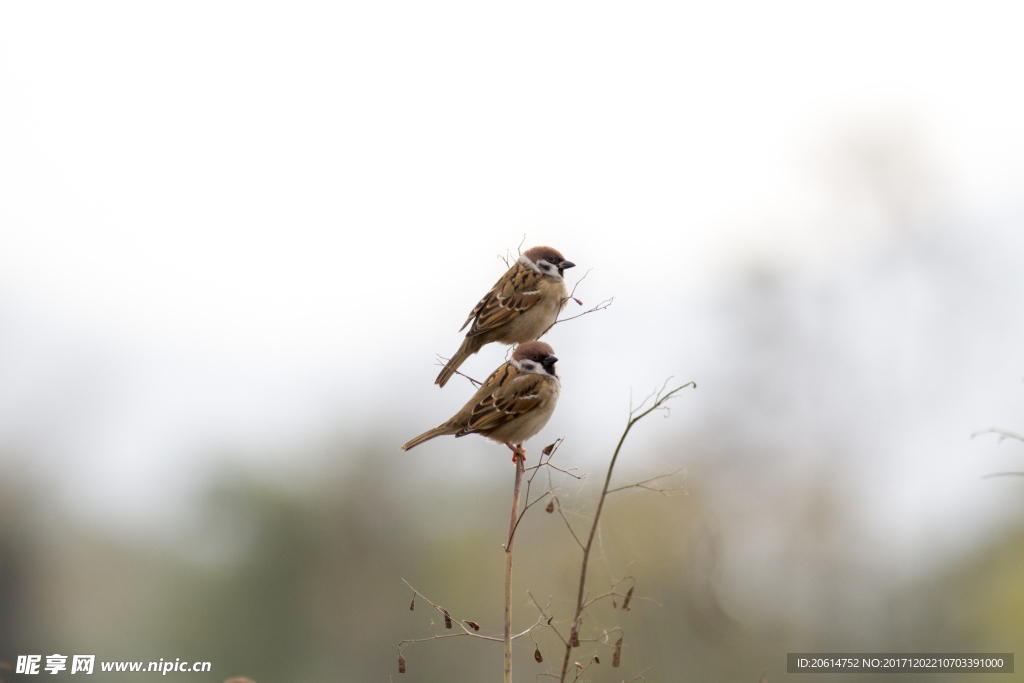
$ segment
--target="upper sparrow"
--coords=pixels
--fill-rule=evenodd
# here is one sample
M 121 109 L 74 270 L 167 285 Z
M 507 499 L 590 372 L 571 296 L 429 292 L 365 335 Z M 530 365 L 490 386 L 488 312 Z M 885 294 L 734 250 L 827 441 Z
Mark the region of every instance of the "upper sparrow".
M 521 444 L 539 432 L 552 416 L 561 388 L 561 382 L 555 367 L 557 360 L 550 345 L 539 341 L 531 341 L 517 346 L 511 360 L 498 367 L 483 383 L 473 396 L 458 413 L 445 423 L 420 435 L 401 446 L 401 450 L 408 450 L 426 441 L 442 435 L 462 436 L 475 433 L 507 446 L 513 451 L 513 459 L 525 456 Z
M 576 266 L 571 261 L 565 260 L 561 253 L 551 247 L 537 246 L 526 250 L 514 264 L 479 302 L 472 311 L 460 331 L 473 322 L 462 344 L 437 377 L 435 383 L 443 387 L 466 359 L 487 344 L 496 341 L 506 344 L 518 344 L 535 340 L 554 324 L 558 315 L 568 300 L 568 293 L 563 277 L 563 270 Z

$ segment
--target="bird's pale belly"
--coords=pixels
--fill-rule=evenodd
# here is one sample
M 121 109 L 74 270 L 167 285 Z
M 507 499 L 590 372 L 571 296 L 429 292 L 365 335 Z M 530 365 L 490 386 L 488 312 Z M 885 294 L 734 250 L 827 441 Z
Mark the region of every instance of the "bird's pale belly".
M 530 439 L 542 430 L 553 414 L 560 391 L 560 381 L 554 378 L 554 392 L 544 404 L 538 406 L 529 412 L 503 425 L 487 435 L 488 438 L 499 443 L 509 443 L 520 444 Z
M 561 309 L 564 295 L 559 296 L 547 296 L 514 320 L 495 331 L 501 334 L 494 340 L 506 344 L 517 344 L 537 340 L 554 324 Z

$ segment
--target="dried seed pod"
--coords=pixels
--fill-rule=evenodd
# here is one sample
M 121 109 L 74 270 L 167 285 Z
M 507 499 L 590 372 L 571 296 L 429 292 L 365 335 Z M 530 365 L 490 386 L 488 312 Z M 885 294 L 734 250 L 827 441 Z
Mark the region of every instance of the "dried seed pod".
M 413 611 L 415 608 L 415 593 L 410 604 L 410 608 L 409 606 L 410 611 Z
M 574 662 L 574 663 L 576 667 L 582 670 L 583 668 L 583 667 L 578 661 Z
M 466 621 L 465 623 L 471 627 L 474 631 L 478 631 L 480 630 L 480 626 L 476 622 L 470 621 Z
M 630 589 L 628 590 L 624 600 L 622 610 L 630 610 L 629 604 L 633 593 L 634 587 L 630 587 Z
M 575 297 L 572 297 L 575 302 L 579 305 L 582 306 L 583 304 L 583 302 L 579 299 Z
M 612 603 L 613 609 L 617 609 L 617 602 L 614 596 L 612 598 Z
M 578 633 L 576 626 L 573 626 L 570 633 L 570 647 L 579 647 L 580 643 Z
M 555 509 L 554 501 L 553 500 L 548 503 L 548 504 L 545 509 L 547 513 L 553 513 Z
M 539 663 L 543 662 L 543 658 L 538 646 L 535 650 L 534 656 L 535 660 Z
M 616 668 L 620 666 L 621 655 L 621 651 L 623 640 L 622 636 L 620 636 L 615 645 L 612 666 Z
M 598 656 L 595 655 L 593 660 L 595 664 L 600 664 L 600 660 Z
M 442 610 L 444 614 L 445 620 L 445 625 L 446 629 L 452 629 L 452 620 L 447 610 Z
M 553 615 L 551 618 L 550 616 L 548 620 L 547 621 L 547 625 L 549 625 L 550 626 L 553 620 Z
M 550 455 L 554 448 L 557 442 L 544 447 L 541 452 L 545 455 Z
M 399 673 L 403 674 L 406 673 L 406 661 L 403 655 L 399 653 L 398 661 L 399 667 Z

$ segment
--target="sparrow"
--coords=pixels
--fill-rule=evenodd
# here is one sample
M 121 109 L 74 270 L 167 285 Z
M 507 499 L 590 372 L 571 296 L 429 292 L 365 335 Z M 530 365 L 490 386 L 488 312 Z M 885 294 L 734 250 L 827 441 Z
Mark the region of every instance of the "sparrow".
M 469 315 L 460 332 L 473 322 L 463 343 L 439 374 L 434 383 L 443 387 L 467 358 L 476 353 L 486 344 L 496 341 L 506 344 L 520 344 L 535 340 L 544 334 L 555 322 L 559 313 L 568 301 L 568 293 L 563 276 L 563 270 L 576 266 L 559 252 L 548 246 L 537 246 L 528 249 L 477 304 Z
M 431 439 L 444 435 L 454 435 L 456 438 L 475 433 L 507 446 L 513 451 L 513 463 L 517 457 L 526 458 L 521 444 L 538 433 L 546 424 L 553 413 L 561 388 L 561 381 L 555 366 L 557 359 L 550 344 L 538 341 L 531 341 L 517 346 L 510 360 L 497 368 L 484 382 L 463 408 L 445 423 L 416 437 L 400 447 L 403 452 Z

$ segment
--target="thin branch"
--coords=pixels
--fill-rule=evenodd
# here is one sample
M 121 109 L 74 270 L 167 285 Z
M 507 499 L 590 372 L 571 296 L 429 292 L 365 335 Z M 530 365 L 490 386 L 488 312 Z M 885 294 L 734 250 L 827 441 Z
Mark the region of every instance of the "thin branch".
M 597 305 L 590 309 L 574 316 L 558 320 L 549 327 L 545 332 L 545 333 L 557 324 L 569 321 L 591 313 L 607 309 L 613 302 L 615 297 L 613 296 L 601 302 Z M 581 305 L 583 304 L 577 300 L 576 301 Z
M 454 370 L 455 374 L 459 375 L 469 380 L 473 384 L 475 388 L 479 388 L 483 383 L 457 370 Z M 442 367 L 447 367 L 448 363 L 451 360 L 439 354 L 435 354 L 437 358 L 435 365 Z
M 551 601 L 550 596 L 547 607 L 541 608 L 539 604 L 528 589 L 527 593 L 540 615 L 540 620 L 546 618 L 544 625 L 552 629 L 562 642 L 566 645 L 566 640 L 552 623 L 554 617 L 548 615 L 548 610 L 550 609 Z
M 561 507 L 559 498 L 556 495 L 553 499 L 555 503 L 557 511 L 565 523 L 567 528 L 574 539 L 582 550 L 586 550 L 584 545 L 575 532 Z
M 514 457 L 516 469 L 509 535 L 505 550 L 505 600 L 504 623 L 504 683 L 511 683 L 511 657 L 512 653 L 511 618 L 511 590 L 514 532 L 519 520 L 518 509 L 520 500 L 521 486 L 524 471 L 525 453 L 520 446 Z
M 594 597 L 584 602 L 583 610 L 598 601 L 610 597 L 619 597 L 626 598 L 626 594 L 619 593 L 616 589 L 622 583 L 626 581 L 631 581 L 631 591 L 635 584 L 635 577 L 628 575 L 612 583 L 611 590 L 603 594 Z
M 545 462 L 543 466 L 570 476 L 578 480 L 582 480 L 586 478 L 586 475 L 580 475 L 573 473 L 577 468 L 574 467 L 565 469 L 559 467 L 549 463 Z M 539 466 L 534 466 L 528 469 L 538 469 Z
M 452 617 L 449 612 L 442 607 L 432 601 L 419 591 L 403 578 L 402 580 L 413 592 L 415 596 L 421 598 L 433 607 L 436 611 L 450 619 L 453 623 L 457 623 L 462 627 L 465 632 L 464 634 L 448 634 L 437 637 L 451 637 L 454 635 L 467 635 L 487 640 L 502 642 L 502 639 L 495 637 L 487 636 L 477 633 L 476 629 L 470 630 L 471 627 L 466 626 L 470 623 L 468 620 L 459 620 Z M 401 641 L 404 642 L 422 642 L 423 639 L 417 640 Z
M 500 254 L 497 257 L 498 259 L 503 260 L 508 268 L 512 267 L 511 257 L 510 254 L 510 250 L 507 249 L 504 256 Z M 523 238 L 517 248 L 518 255 L 521 256 L 522 255 L 521 248 L 526 239 L 526 235 L 524 232 Z
M 399 652 L 401 652 L 401 647 L 406 644 L 411 643 L 416 643 L 449 638 L 466 636 L 470 636 L 486 640 L 498 642 L 503 642 L 503 638 L 490 637 L 472 633 L 459 632 L 457 633 L 434 635 L 428 638 L 416 639 L 407 639 L 399 642 Z
M 568 298 L 575 299 L 575 293 L 576 289 L 579 285 L 589 274 L 593 270 L 592 268 L 587 270 L 581 278 L 575 283 L 573 288 L 566 300 L 568 300 Z
M 678 489 L 664 489 L 647 486 L 648 483 L 661 479 L 670 477 L 685 471 L 685 468 L 680 468 L 672 472 L 660 475 L 628 485 L 621 486 L 616 488 L 609 489 L 608 494 L 632 488 L 639 488 L 667 495 L 669 493 L 678 492 Z
M 561 506 L 559 497 L 554 493 L 556 489 L 552 482 L 550 469 L 547 473 L 548 475 L 548 486 L 550 491 L 552 491 L 552 498 L 556 509 L 573 538 L 582 550 L 585 546 L 581 541 L 572 527 Z
M 579 680 L 581 675 L 594 664 L 600 664 L 598 653 L 595 652 L 584 658 L 587 662 L 584 666 L 579 661 L 575 662 L 575 672 L 574 683 Z M 604 633 L 602 637 L 593 639 L 584 639 L 580 642 L 592 642 L 610 649 L 614 650 L 615 646 L 608 642 L 610 636 L 617 631 L 621 636 L 623 632 L 621 628 L 616 627 Z
M 576 475 L 569 470 L 559 468 L 551 464 L 550 461 L 561 444 L 564 440 L 564 437 L 560 437 L 553 443 L 543 449 L 538 464 L 524 470 L 532 472 L 527 482 L 526 497 L 527 503 L 512 528 L 510 534 L 510 538 L 515 532 L 520 522 L 528 510 L 538 502 L 549 495 L 553 495 L 553 490 L 550 486 L 550 477 L 549 480 L 549 490 L 537 497 L 534 501 L 530 502 L 530 492 L 533 480 L 542 467 L 549 467 L 569 475 L 578 479 L 583 479 L 583 475 Z
M 615 297 L 611 297 L 603 301 L 594 307 L 575 316 L 553 322 L 538 338 L 543 337 L 557 324 L 580 317 L 584 315 L 606 309 L 613 303 Z M 582 301 L 575 297 L 575 292 L 580 283 L 584 280 L 592 269 L 588 269 L 580 279 L 575 283 L 571 292 L 560 303 L 560 311 L 562 306 L 571 299 L 581 306 L 583 305 Z
M 999 435 L 997 445 L 1008 439 L 1012 439 L 1024 442 L 1024 436 L 1015 433 L 999 429 L 992 428 L 976 432 L 971 435 L 972 439 L 980 435 L 993 433 Z M 998 477 L 1013 476 L 1024 476 L 1024 472 L 999 472 L 982 476 L 982 479 L 986 479 Z
M 1009 439 L 1013 439 L 1024 442 L 1024 436 L 1004 430 L 992 428 L 973 433 L 971 436 L 972 439 L 977 436 L 992 433 L 999 435 L 997 443 L 1001 443 L 1005 440 Z
M 575 613 L 571 625 L 570 645 L 566 647 L 562 668 L 560 682 L 564 683 L 571 655 L 573 641 L 578 641 L 580 619 L 584 605 L 586 576 L 590 553 L 599 523 L 604 503 L 609 491 L 612 474 L 623 444 L 633 426 L 650 413 L 657 410 L 667 410 L 666 403 L 673 398 L 683 389 L 690 386 L 696 387 L 696 383 L 690 382 L 666 392 L 670 376 L 660 389 L 656 390 L 634 410 L 631 399 L 629 419 L 611 459 L 586 546 L 584 547 Z M 654 401 L 649 408 L 643 408 L 652 397 Z

